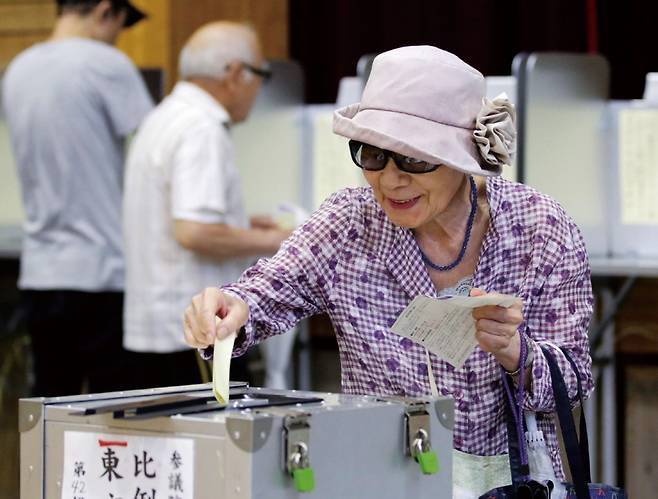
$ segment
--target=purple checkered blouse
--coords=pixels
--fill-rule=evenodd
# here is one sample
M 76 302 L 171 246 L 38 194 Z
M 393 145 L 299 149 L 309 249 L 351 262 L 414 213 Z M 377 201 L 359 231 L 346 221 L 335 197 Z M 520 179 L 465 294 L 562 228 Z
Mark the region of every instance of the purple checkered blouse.
M 304 317 L 327 312 L 337 335 L 342 372 L 342 390 L 347 393 L 410 396 L 426 396 L 431 393 L 424 347 L 389 331 L 397 317 L 416 295 L 439 296 L 427 272 L 411 230 L 394 226 L 373 196 L 371 188 L 348 188 L 335 193 L 284 243 L 275 257 L 260 260 L 235 283 L 222 289 L 243 299 L 251 309 L 243 340 L 233 354 L 242 355 L 249 346 L 290 329 Z M 590 272 L 585 246 L 578 228 L 555 201 L 527 186 L 495 177 L 486 179 L 491 218 L 474 275 L 474 286 L 488 291 L 516 295 L 524 300 L 522 329 L 539 344 L 551 347 L 559 361 L 572 397 L 576 394 L 576 379 L 558 346 L 570 350 L 582 374 L 584 394 L 589 394 L 593 387 L 587 333 L 592 311 Z M 455 400 L 454 447 L 463 452 L 479 455 L 507 454 L 506 428 L 503 417 L 503 394 L 499 366 L 492 355 L 477 348 L 459 371 L 431 354 L 432 369 L 440 393 Z M 548 366 L 538 346 L 534 347 L 533 386 L 525 401 L 526 408 L 538 411 L 538 425 L 544 433 L 559 478 L 563 476 L 552 417 L 541 415 L 554 409 Z

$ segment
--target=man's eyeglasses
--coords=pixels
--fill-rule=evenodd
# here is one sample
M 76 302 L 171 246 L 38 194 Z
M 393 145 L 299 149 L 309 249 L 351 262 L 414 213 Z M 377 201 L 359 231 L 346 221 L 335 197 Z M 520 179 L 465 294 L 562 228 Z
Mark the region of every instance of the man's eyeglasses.
M 383 170 L 388 162 L 389 158 L 392 158 L 396 166 L 402 171 L 407 173 L 416 174 L 426 173 L 434 171 L 441 166 L 400 154 L 374 146 L 353 140 L 349 140 L 349 145 L 352 161 L 359 167 L 367 171 L 378 171 Z
M 245 62 L 242 62 L 243 67 L 251 72 L 256 75 L 260 77 L 265 81 L 269 81 L 272 77 L 273 73 L 268 64 L 266 64 L 261 67 L 260 68 L 252 65 Z

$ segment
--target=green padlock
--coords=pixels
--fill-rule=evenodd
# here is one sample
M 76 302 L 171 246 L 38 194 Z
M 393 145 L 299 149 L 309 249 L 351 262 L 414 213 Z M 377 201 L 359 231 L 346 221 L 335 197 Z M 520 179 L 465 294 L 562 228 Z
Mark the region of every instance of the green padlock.
M 425 452 L 421 452 L 416 455 L 416 459 L 420 465 L 422 473 L 430 475 L 435 474 L 439 471 L 439 465 L 438 458 L 435 452 L 431 450 Z
M 314 490 L 315 486 L 314 473 L 312 468 L 308 467 L 304 468 L 294 469 L 292 473 L 296 488 L 298 492 L 310 492 Z

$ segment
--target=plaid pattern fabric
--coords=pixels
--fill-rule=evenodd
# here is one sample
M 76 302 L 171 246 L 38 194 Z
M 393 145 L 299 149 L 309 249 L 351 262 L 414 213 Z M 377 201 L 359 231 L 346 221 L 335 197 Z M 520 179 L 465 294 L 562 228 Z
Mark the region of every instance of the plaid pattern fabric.
M 349 188 L 335 193 L 285 242 L 275 257 L 261 260 L 245 272 L 238 283 L 222 288 L 247 302 L 251 310 L 245 340 L 234 353 L 239 356 L 250 345 L 287 330 L 304 317 L 323 312 L 328 313 L 337 335 L 342 371 L 342 388 L 345 393 L 418 396 L 431 394 L 424 348 L 389 331 L 392 324 L 415 295 L 439 296 L 430 279 L 411 231 L 392 225 L 368 188 Z M 538 343 L 570 349 L 583 376 L 585 395 L 593 389 L 587 334 L 593 303 L 588 260 L 580 230 L 555 201 L 524 185 L 495 177 L 486 179 L 491 218 L 474 277 L 474 285 L 485 290 L 520 296 L 524 302 L 524 321 L 521 328 Z M 492 355 L 477 348 L 459 371 L 431 354 L 432 368 L 440 393 L 455 400 L 454 447 L 463 452 L 489 456 L 508 452 L 499 367 Z M 542 413 L 554 408 L 548 367 L 537 345 L 534 352 L 533 387 L 526 400 L 526 408 Z M 538 415 L 538 425 L 544 432 L 559 478 L 563 477 L 552 418 Z M 575 378 L 559 349 L 554 348 L 572 396 L 576 393 Z

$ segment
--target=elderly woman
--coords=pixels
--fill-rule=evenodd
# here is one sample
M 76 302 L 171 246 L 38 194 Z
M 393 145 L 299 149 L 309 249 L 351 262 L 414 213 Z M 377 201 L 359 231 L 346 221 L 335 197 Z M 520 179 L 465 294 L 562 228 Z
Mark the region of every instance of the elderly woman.
M 584 378 L 585 395 L 593 389 L 587 332 L 593 306 L 585 244 L 576 225 L 555 201 L 525 185 L 506 181 L 499 176 L 514 147 L 513 107 L 505 100 L 486 101 L 484 76 L 452 54 L 430 46 L 393 49 L 376 57 L 361 102 L 336 111 L 333 131 L 348 138 L 352 161 L 363 170 L 369 188 L 347 188 L 334 194 L 283 245 L 273 258 L 261 261 L 246 272 L 237 283 L 219 289 L 209 288 L 195 297 L 185 316 L 187 343 L 200 349 L 238 330 L 234 355 L 241 355 L 248 346 L 290 329 L 298 321 L 313 314 L 328 313 L 334 327 L 340 352 L 344 393 L 410 396 L 442 395 L 455 399 L 454 468 L 456 486 L 473 468 L 486 475 L 480 493 L 510 479 L 500 367 L 517 374 L 524 368 L 527 390 L 524 408 L 536 412 L 539 428 L 544 432 L 557 478 L 564 477 L 552 418 L 543 415 L 555 409 L 548 367 L 539 345 L 551 348 L 563 371 L 571 396 L 576 394 L 576 379 L 559 347 L 569 350 Z M 512 307 L 485 306 L 474 310 L 477 346 L 460 370 L 428 352 L 423 346 L 391 332 L 391 326 L 415 296 L 510 294 L 522 299 Z M 522 334 L 528 349 L 521 359 Z M 216 328 L 215 315 L 223 319 Z

